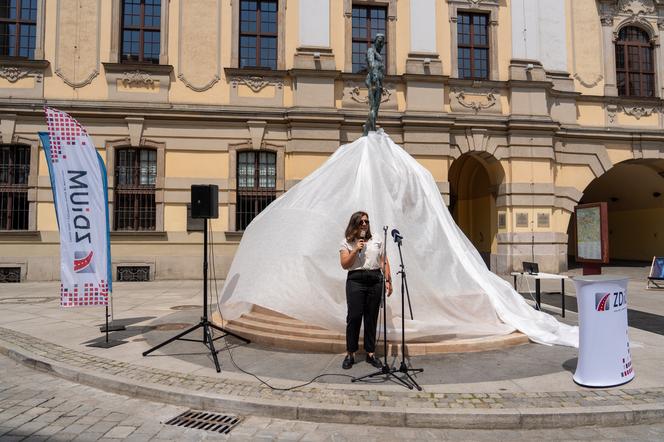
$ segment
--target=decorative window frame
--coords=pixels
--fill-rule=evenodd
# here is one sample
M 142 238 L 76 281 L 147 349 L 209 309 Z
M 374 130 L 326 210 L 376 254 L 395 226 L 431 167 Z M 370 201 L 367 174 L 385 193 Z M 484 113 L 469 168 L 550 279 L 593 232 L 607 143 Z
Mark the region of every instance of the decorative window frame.
M 122 63 L 120 54 L 121 46 L 120 42 L 122 37 L 121 35 L 122 13 L 122 0 L 112 0 L 111 31 L 111 39 L 109 59 L 109 63 Z M 168 52 L 169 18 L 170 0 L 162 0 L 161 16 L 160 20 L 161 24 L 160 35 L 160 48 L 159 65 L 168 65 Z
M 12 96 L 18 98 L 35 98 L 39 99 L 43 98 L 43 78 L 49 66 L 49 62 L 45 59 L 44 44 L 45 46 L 45 0 L 37 0 L 37 12 L 35 46 L 34 59 L 28 59 L 16 57 L 9 57 L 1 59 L 0 74 L 0 78 L 7 80 L 10 83 L 14 83 L 24 78 L 34 78 L 34 86 L 31 88 L 0 88 L 0 94 L 3 96 Z
M 278 32 L 277 39 L 277 71 L 285 70 L 286 66 L 285 59 L 285 24 L 286 0 L 278 0 L 277 25 Z M 231 65 L 232 68 L 239 68 L 239 45 L 240 23 L 240 0 L 231 0 L 232 12 L 232 34 Z M 265 68 L 265 71 L 271 72 L 271 69 Z M 256 68 L 246 68 L 250 70 L 256 70 Z
M 458 13 L 463 12 L 485 14 L 489 16 L 488 24 L 489 52 L 489 81 L 495 81 L 499 80 L 499 59 L 498 32 L 499 0 L 447 0 L 449 9 L 450 24 L 451 68 L 451 78 L 459 78 L 458 69 L 458 44 L 457 29 Z
M 267 142 L 263 142 L 259 148 L 255 148 L 250 140 L 244 142 L 229 144 L 228 149 L 229 160 L 228 201 L 228 228 L 227 237 L 239 235 L 242 233 L 237 231 L 236 220 L 237 194 L 237 156 L 239 151 L 248 151 L 253 150 L 257 152 L 263 151 L 267 151 L 276 153 L 276 198 L 285 193 L 285 145 L 274 144 Z
M 130 138 L 123 138 L 123 139 L 108 141 L 105 146 L 106 150 L 106 162 L 108 189 L 109 214 L 112 218 L 114 214 L 115 178 L 115 162 L 116 150 L 124 148 L 150 148 L 157 151 L 157 173 L 155 185 L 155 202 L 156 208 L 155 231 L 119 231 L 115 230 L 115 225 L 111 226 L 111 231 L 113 235 L 149 236 L 155 234 L 164 234 L 164 209 L 165 205 L 164 200 L 165 188 L 165 157 L 166 143 L 141 138 L 139 145 L 132 145 Z
M 28 225 L 26 230 L 0 230 L 1 236 L 12 236 L 24 234 L 31 234 L 37 232 L 37 213 L 38 191 L 39 146 L 39 141 L 36 139 L 28 138 L 16 135 L 12 135 L 9 143 L 4 143 L 5 136 L 0 141 L 4 145 L 17 145 L 28 146 L 30 150 L 30 167 L 27 186 L 28 212 Z M 22 271 L 22 277 L 24 276 Z
M 344 37 L 345 41 L 344 62 L 344 72 L 349 73 L 353 73 L 352 56 L 352 11 L 353 5 L 362 6 L 375 6 L 386 7 L 387 11 L 386 35 L 387 45 L 387 58 L 386 75 L 396 75 L 396 42 L 397 36 L 396 31 L 397 9 L 397 0 L 344 0 Z
M 614 29 L 612 41 L 613 45 L 614 61 L 613 66 L 616 89 L 617 92 L 617 66 L 615 58 L 616 44 L 619 38 L 619 34 L 622 29 L 626 27 L 634 27 L 640 29 L 648 35 L 651 47 L 653 60 L 653 67 L 655 70 L 653 77 L 654 81 L 653 90 L 655 97 L 659 97 L 658 89 L 661 84 L 659 77 L 661 70 L 661 68 L 657 65 L 661 57 L 658 54 L 660 44 L 659 43 L 659 36 L 649 23 L 635 22 L 631 19 L 626 19 Z M 624 98 L 648 98 L 646 97 L 625 95 Z
M 598 0 L 599 16 L 601 25 L 604 74 L 604 96 L 618 97 L 615 51 L 615 46 L 620 30 L 627 26 L 637 26 L 649 35 L 653 50 L 655 73 L 655 97 L 664 97 L 664 49 L 660 43 L 661 37 L 664 33 L 664 6 L 658 2 L 650 1 L 637 2 L 626 0 Z M 637 97 L 624 97 L 631 100 Z

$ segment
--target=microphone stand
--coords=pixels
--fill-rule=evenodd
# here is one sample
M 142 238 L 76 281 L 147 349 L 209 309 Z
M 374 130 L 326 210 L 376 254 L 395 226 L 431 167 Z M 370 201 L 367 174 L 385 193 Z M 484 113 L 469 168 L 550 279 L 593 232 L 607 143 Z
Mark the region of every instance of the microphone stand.
M 405 316 L 404 293 L 407 298 L 408 302 L 411 319 L 412 321 L 414 319 L 412 309 L 404 263 L 401 249 L 402 241 L 402 237 L 394 237 L 398 247 L 400 262 L 400 271 L 396 273 L 401 275 L 401 301 L 402 305 L 401 314 L 402 335 L 401 348 L 402 358 L 399 369 L 397 371 L 405 374 L 408 379 L 419 392 L 423 389 L 421 387 L 410 374 L 410 372 L 417 373 L 423 372 L 423 368 L 409 368 L 406 363 L 405 358 L 406 347 L 405 342 Z
M 387 337 L 386 306 L 386 297 L 385 274 L 387 259 L 386 250 L 388 225 L 383 227 L 384 233 L 384 258 L 382 268 L 382 290 L 383 322 L 383 335 L 384 357 L 384 362 L 381 369 L 372 373 L 359 377 L 355 377 L 351 379 L 351 383 L 378 376 L 385 376 L 394 378 L 404 386 L 412 390 L 413 386 L 395 374 L 398 370 L 388 364 L 387 355 Z M 421 390 L 421 389 L 418 385 L 418 389 Z M 405 373 L 410 377 L 407 372 Z

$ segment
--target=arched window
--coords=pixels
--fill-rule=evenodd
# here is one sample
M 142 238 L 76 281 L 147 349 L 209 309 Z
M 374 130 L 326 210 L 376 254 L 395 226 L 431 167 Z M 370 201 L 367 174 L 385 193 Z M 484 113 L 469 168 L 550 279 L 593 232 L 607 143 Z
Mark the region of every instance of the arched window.
M 653 49 L 648 34 L 640 28 L 630 26 L 620 30 L 615 46 L 616 54 L 616 72 L 618 93 L 620 96 L 655 97 Z

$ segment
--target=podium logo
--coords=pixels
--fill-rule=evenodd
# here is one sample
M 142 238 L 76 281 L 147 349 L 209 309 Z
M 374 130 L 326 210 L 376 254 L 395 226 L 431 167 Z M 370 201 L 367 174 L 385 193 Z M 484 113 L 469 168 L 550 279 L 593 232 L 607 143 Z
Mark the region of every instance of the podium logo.
M 620 291 L 621 292 L 607 293 L 595 293 L 595 305 L 596 311 L 602 312 L 611 310 L 611 307 L 613 307 L 613 311 L 621 311 L 625 309 L 627 304 L 626 295 L 624 292 Z M 613 298 L 610 296 L 613 295 Z
M 596 311 L 600 311 L 600 312 L 609 310 L 611 305 L 610 297 L 611 293 L 595 293 L 595 305 Z
M 94 268 L 92 264 L 93 251 L 88 252 L 82 251 L 74 251 L 74 260 L 73 265 L 75 273 L 94 273 Z

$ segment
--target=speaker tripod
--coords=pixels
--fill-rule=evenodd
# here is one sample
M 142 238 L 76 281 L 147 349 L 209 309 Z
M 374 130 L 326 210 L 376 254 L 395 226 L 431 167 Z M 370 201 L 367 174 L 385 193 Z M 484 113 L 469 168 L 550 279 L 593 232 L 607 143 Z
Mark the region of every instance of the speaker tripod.
M 221 371 L 220 365 L 218 360 L 217 351 L 214 346 L 214 341 L 228 336 L 232 336 L 248 344 L 249 340 L 231 332 L 210 322 L 208 318 L 208 229 L 209 219 L 218 217 L 218 211 L 216 202 L 216 198 L 211 197 L 209 202 L 212 202 L 216 210 L 212 209 L 204 216 L 198 216 L 204 220 L 204 240 L 203 247 L 204 251 L 203 266 L 203 314 L 199 323 L 142 353 L 145 356 L 160 348 L 177 340 L 196 342 L 202 342 L 210 351 L 217 372 Z M 203 328 L 203 336 L 202 340 L 183 337 L 200 328 Z M 193 218 L 194 204 L 201 204 L 201 201 L 194 201 L 194 186 L 192 186 L 192 216 Z M 217 194 L 218 188 L 214 185 L 210 185 L 210 194 Z M 219 331 L 223 334 L 215 338 L 212 338 L 212 329 Z

